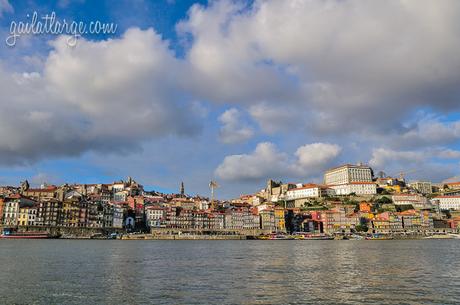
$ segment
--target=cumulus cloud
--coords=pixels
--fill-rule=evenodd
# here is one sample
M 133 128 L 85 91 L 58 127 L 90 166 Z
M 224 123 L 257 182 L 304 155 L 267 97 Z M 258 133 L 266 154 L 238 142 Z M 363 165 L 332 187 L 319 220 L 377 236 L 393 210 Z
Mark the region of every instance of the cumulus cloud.
M 312 143 L 314 144 L 309 144 L 299 147 L 295 153 L 295 154 L 298 159 L 298 163 L 300 167 L 315 173 L 319 171 L 329 164 L 337 158 L 341 151 L 341 147 L 339 145 L 326 143 Z
M 250 154 L 233 155 L 225 157 L 222 163 L 218 167 L 215 172 L 218 177 L 225 180 L 258 180 L 267 176 L 274 175 L 278 176 L 283 175 L 286 171 L 288 156 L 281 152 L 279 152 L 274 144 L 269 142 L 262 143 L 259 143 L 254 151 Z
M 219 135 L 220 141 L 224 143 L 229 144 L 244 142 L 252 138 L 254 134 L 254 130 L 250 127 L 244 124 L 241 120 L 241 114 L 236 108 L 232 108 L 225 111 L 219 118 L 219 120 L 223 125 L 220 130 Z
M 388 163 L 394 163 L 405 164 L 409 163 L 411 164 L 415 163 L 420 162 L 426 159 L 426 155 L 422 152 L 416 151 L 399 151 L 383 148 L 378 148 L 373 150 L 371 159 L 369 162 L 370 166 L 380 169 L 384 168 Z
M 216 176 L 224 180 L 235 181 L 261 181 L 271 177 L 275 177 L 300 178 L 305 179 L 313 177 L 319 174 L 337 158 L 342 149 L 337 145 L 325 143 L 317 143 L 309 144 L 299 147 L 295 153 L 295 158 L 290 156 L 284 152 L 280 152 L 274 144 L 269 142 L 265 142 L 258 144 L 255 150 L 249 154 L 233 155 L 227 156 L 215 171 Z
M 259 125 L 262 130 L 263 131 L 268 134 L 273 134 L 279 132 L 285 132 L 291 130 L 303 130 L 305 127 L 305 117 L 301 116 L 305 113 L 295 107 L 291 107 L 281 104 L 283 103 L 276 104 L 272 104 L 265 102 L 262 102 L 249 106 L 249 112 L 252 117 Z
M 451 149 L 447 149 L 443 150 L 440 150 L 437 155 L 437 157 L 444 159 L 460 159 L 460 151 Z
M 460 151 L 447 148 L 436 147 L 438 148 L 429 148 L 421 150 L 405 151 L 400 151 L 387 148 L 381 148 L 373 149 L 372 157 L 369 163 L 374 169 L 387 171 L 391 175 L 397 175 L 400 171 L 404 172 L 406 171 L 414 177 L 436 181 L 440 181 L 458 173 L 460 169 L 459 167 L 458 160 L 460 157 Z
M 20 163 L 59 156 L 75 156 L 87 151 L 128 152 L 138 149 L 143 141 L 157 137 L 168 135 L 189 136 L 199 133 L 200 128 L 195 107 L 182 98 L 180 88 L 175 84 L 180 62 L 171 54 L 166 43 L 152 30 L 130 29 L 119 39 L 96 42 L 81 40 L 76 48 L 69 47 L 65 42 L 66 37 L 60 37 L 51 43 L 53 49 L 45 61 L 43 71 L 39 73 L 12 74 L 0 67 L 0 83 L 2 94 L 0 101 L 2 109 L 0 116 L 0 163 Z
M 401 121 L 416 107 L 430 106 L 438 111 L 459 110 L 460 58 L 456 55 L 460 49 L 460 3 L 454 0 L 441 2 L 423 1 L 393 1 L 380 3 L 355 1 L 258 1 L 248 8 L 239 2 L 223 1 L 211 3 L 208 7 L 196 5 L 189 11 L 189 19 L 181 23 L 179 27 L 184 36 L 189 35 L 191 43 L 187 58 L 198 80 L 207 80 L 194 85 L 196 92 L 210 99 L 249 104 L 265 100 L 265 107 L 278 107 L 279 100 L 286 106 L 297 106 L 314 131 L 329 134 L 361 131 L 364 127 L 378 131 L 402 128 Z M 253 111 L 257 120 L 258 111 Z
M 459 140 L 460 140 L 460 121 L 444 122 L 437 118 L 423 118 L 417 122 L 417 123 L 410 127 L 403 133 L 394 138 L 394 143 L 403 147 L 420 147 L 434 145 L 443 145 L 450 144 Z

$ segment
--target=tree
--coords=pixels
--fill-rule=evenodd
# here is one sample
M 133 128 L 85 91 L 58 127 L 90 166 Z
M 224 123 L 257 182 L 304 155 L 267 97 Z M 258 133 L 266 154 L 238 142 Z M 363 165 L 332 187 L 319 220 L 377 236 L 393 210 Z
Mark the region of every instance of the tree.
M 356 226 L 355 229 L 358 232 L 367 232 L 368 230 L 368 226 L 365 224 L 360 224 Z
M 389 198 L 385 196 L 382 196 L 382 197 L 376 200 L 375 203 L 382 204 L 389 204 L 393 203 L 392 199 Z

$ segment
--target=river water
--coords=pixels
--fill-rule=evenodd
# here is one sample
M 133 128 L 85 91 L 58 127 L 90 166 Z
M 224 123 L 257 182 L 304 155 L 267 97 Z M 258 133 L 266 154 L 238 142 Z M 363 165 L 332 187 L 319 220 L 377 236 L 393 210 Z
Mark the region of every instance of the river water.
M 364 304 L 460 304 L 460 240 L 401 240 L 379 241 L 130 241 L 72 240 L 0 240 L 0 304 Z

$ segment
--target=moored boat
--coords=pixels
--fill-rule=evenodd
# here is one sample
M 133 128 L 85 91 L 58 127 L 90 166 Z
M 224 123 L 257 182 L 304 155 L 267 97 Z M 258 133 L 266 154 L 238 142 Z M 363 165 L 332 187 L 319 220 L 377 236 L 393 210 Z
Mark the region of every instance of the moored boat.
M 381 234 L 372 234 L 365 237 L 366 240 L 391 240 L 394 238 L 391 236 L 389 236 Z
M 323 233 L 315 233 L 317 234 L 309 233 L 301 233 L 299 232 L 294 235 L 295 237 L 295 239 L 302 240 L 334 240 L 334 237 Z
M 261 240 L 293 240 L 294 238 L 293 236 L 284 234 L 267 234 L 265 235 L 261 235 L 256 237 L 256 239 Z
M 58 235 L 54 235 L 44 232 L 18 232 L 11 230 L 4 230 L 2 234 L 1 233 L 0 238 L 7 239 L 45 239 L 56 238 L 60 237 Z

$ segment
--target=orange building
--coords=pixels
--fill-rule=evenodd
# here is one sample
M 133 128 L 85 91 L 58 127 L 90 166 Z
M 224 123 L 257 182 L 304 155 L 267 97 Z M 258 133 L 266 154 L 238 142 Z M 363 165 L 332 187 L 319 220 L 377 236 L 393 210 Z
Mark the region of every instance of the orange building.
M 370 213 L 371 211 L 371 205 L 368 203 L 364 201 L 359 204 L 359 211 L 365 213 Z

